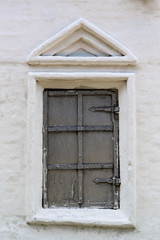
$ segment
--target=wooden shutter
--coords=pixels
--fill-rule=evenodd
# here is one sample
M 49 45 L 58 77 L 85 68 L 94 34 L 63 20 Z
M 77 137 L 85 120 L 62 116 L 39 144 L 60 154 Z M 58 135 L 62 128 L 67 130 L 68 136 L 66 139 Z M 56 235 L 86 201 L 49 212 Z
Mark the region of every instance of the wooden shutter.
M 44 165 L 44 183 L 43 200 L 44 206 L 53 207 L 90 207 L 115 209 L 119 208 L 119 184 L 120 186 L 119 171 L 118 142 L 118 94 L 116 90 L 45 90 L 44 93 Z

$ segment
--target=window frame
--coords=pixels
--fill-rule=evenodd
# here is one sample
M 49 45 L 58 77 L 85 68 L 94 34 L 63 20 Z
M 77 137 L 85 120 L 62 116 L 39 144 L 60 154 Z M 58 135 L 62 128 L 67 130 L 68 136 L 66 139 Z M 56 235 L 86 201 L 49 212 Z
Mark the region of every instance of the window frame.
M 26 221 L 31 224 L 43 224 L 78 225 L 124 227 L 135 227 L 136 206 L 135 181 L 135 108 L 135 98 L 134 73 L 119 73 L 97 72 L 73 72 L 75 73 L 63 72 L 59 73 L 55 72 L 30 72 L 28 82 L 28 112 L 27 123 L 28 127 L 27 136 L 27 189 L 26 212 Z M 120 209 L 116 210 L 104 209 L 66 209 L 62 208 L 52 209 L 46 209 L 42 208 L 42 183 L 43 179 L 42 170 L 42 157 L 43 107 L 43 90 L 46 88 L 73 89 L 78 88 L 89 89 L 93 88 L 97 89 L 104 88 L 102 89 L 116 88 L 119 92 L 119 104 L 120 108 L 119 125 L 119 136 L 120 158 L 121 169 L 120 170 L 121 181 L 120 204 L 121 202 Z

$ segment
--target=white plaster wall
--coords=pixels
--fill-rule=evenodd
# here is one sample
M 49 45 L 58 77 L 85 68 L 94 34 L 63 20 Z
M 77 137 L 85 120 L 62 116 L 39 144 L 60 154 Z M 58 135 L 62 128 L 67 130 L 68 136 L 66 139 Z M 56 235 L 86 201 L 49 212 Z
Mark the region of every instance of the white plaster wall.
M 159 185 L 160 179 L 160 163 L 159 159 L 160 153 L 160 109 L 159 105 L 160 101 L 160 82 L 159 78 L 160 64 L 159 56 L 160 50 L 160 0 L 119 0 L 115 1 L 105 0 L 55 0 L 51 1 L 47 0 L 11 0 L 0 0 L 0 119 L 0 203 L 0 239 L 5 240 L 9 240 L 13 239 L 20 240 L 49 240 L 53 239 L 58 240 L 62 240 L 75 239 L 80 240 L 84 239 L 88 240 L 95 239 L 101 240 L 105 239 L 112 240 L 122 239 L 141 240 L 160 240 L 160 189 Z M 27 76 L 28 71 L 39 71 L 43 69 L 55 71 L 62 69 L 54 67 L 31 67 L 26 64 L 27 57 L 31 51 L 45 40 L 51 37 L 56 33 L 79 17 L 85 18 L 123 43 L 139 58 L 139 64 L 135 67 L 128 67 L 128 71 L 132 71 L 136 73 L 136 87 L 137 153 L 137 225 L 135 230 L 103 228 L 91 228 L 55 226 L 32 226 L 25 223 L 25 209 L 26 155 L 26 128 L 27 106 Z M 117 70 L 126 71 L 126 67 L 117 67 Z M 104 70 L 113 70 L 112 66 L 104 68 Z M 67 67 L 67 71 L 74 71 L 74 69 Z

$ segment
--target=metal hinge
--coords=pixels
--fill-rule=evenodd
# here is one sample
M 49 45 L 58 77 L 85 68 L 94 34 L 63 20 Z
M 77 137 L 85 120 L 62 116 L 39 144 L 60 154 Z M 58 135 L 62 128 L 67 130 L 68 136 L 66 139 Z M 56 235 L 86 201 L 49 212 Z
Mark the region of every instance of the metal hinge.
M 92 181 L 97 184 L 100 183 L 106 183 L 113 184 L 117 186 L 119 186 L 121 183 L 121 179 L 116 177 L 111 177 L 113 178 L 94 178 Z
M 93 112 L 100 111 L 109 112 L 113 112 L 118 113 L 120 109 L 118 106 L 101 106 L 97 107 L 93 106 L 90 108 L 88 109 Z

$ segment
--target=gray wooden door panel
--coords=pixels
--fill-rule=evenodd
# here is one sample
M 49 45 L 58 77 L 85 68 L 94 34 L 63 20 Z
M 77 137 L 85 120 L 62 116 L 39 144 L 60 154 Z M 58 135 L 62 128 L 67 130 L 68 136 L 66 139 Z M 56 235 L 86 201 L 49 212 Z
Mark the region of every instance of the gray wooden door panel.
M 54 96 L 56 97 L 49 97 L 49 107 L 48 112 L 49 110 L 48 124 L 49 126 L 56 125 L 77 125 L 77 97 L 75 96 L 60 96 L 58 97 Z
M 113 163 L 113 140 L 112 142 L 113 133 L 111 132 L 103 132 L 99 131 L 101 132 L 87 132 L 83 133 L 83 162 L 86 163 L 98 163 L 96 162 L 105 163 Z
M 102 207 L 101 203 L 103 203 L 103 207 L 104 206 L 104 202 L 106 202 L 105 207 L 107 207 L 107 205 L 109 202 L 112 206 L 113 208 L 113 191 L 112 186 L 113 185 L 104 183 L 98 184 L 96 184 L 92 181 L 96 178 L 99 177 L 103 178 L 112 177 L 113 174 L 112 169 L 103 169 L 99 170 L 84 170 L 84 206 L 93 206 Z
M 118 149 L 118 96 L 116 90 L 44 90 L 44 152 L 44 183 L 43 200 L 44 206 L 53 207 L 90 207 L 115 209 L 119 208 L 119 194 L 120 190 Z
M 77 181 L 77 171 L 71 170 L 60 170 L 52 171 L 52 170 L 48 172 L 48 199 L 50 199 L 49 203 L 49 207 L 57 206 L 66 207 L 70 207 L 70 206 L 74 207 L 78 207 L 78 202 Z
M 48 164 L 53 164 L 60 163 L 58 164 L 65 163 L 77 163 L 77 132 L 60 132 L 56 133 L 49 133 L 48 136 Z

